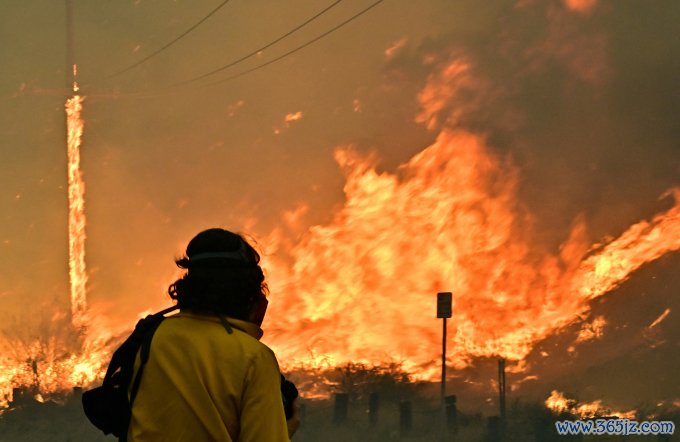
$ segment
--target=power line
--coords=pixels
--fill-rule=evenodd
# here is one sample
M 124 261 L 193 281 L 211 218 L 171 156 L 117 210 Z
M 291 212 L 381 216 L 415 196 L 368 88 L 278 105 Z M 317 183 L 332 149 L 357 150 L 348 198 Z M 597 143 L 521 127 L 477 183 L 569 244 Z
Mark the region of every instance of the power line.
M 171 87 L 182 85 L 194 82 L 215 74 L 242 62 L 251 57 L 267 49 L 294 33 L 321 16 L 344 0 L 336 0 L 336 1 L 324 9 L 308 19 L 288 32 L 267 44 L 249 53 L 218 68 L 206 73 L 181 82 L 175 83 L 168 86 Z
M 105 80 L 115 77 L 128 71 L 146 62 L 171 46 L 180 40 L 198 27 L 227 4 L 231 0 L 225 0 L 209 13 L 183 33 L 162 47 L 144 58 L 108 76 L 104 77 Z
M 207 84 L 208 85 L 214 85 L 240 77 L 265 67 L 274 63 L 305 48 L 327 36 L 333 32 L 339 29 L 363 15 L 385 0 L 378 0 L 338 25 L 297 47 L 289 51 L 278 57 L 247 70 L 241 72 L 232 76 Z
M 373 3 L 344 21 L 314 38 L 275 58 L 252 68 L 223 79 L 210 83 L 205 84 L 202 86 L 209 86 L 214 85 L 240 77 L 263 68 L 297 52 L 318 41 L 360 17 L 384 1 L 385 0 L 378 0 Z M 164 95 L 171 93 L 176 86 L 186 84 L 200 77 L 179 83 L 170 85 L 162 89 L 158 89 L 155 91 L 140 91 L 136 93 L 124 94 L 131 97 L 135 96 L 139 98 L 145 98 Z M 331 4 L 326 10 L 330 8 L 336 4 Z M 201 78 L 211 74 L 204 74 Z

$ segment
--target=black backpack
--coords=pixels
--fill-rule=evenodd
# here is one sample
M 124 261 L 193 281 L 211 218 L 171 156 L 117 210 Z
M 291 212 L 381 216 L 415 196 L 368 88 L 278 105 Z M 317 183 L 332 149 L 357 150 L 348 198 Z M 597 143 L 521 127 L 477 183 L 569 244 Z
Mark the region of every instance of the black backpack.
M 101 386 L 84 392 L 82 398 L 82 402 L 85 414 L 91 423 L 106 434 L 112 434 L 124 442 L 127 437 L 127 432 L 130 422 L 132 405 L 139 387 L 144 367 L 149 358 L 151 342 L 154 333 L 160 324 L 165 318 L 165 314 L 177 309 L 177 305 L 140 319 L 132 333 L 113 354 Z M 141 364 L 133 381 L 134 363 L 138 352 L 140 352 Z M 128 391 L 132 382 L 129 399 Z
M 82 402 L 86 418 L 105 434 L 112 434 L 121 441 L 127 441 L 127 433 L 131 418 L 132 405 L 139 387 L 144 367 L 149 358 L 151 342 L 155 331 L 164 319 L 166 314 L 178 308 L 174 306 L 143 318 L 139 321 L 132 333 L 114 353 L 107 369 L 102 385 L 83 393 Z M 294 384 L 281 375 L 281 390 L 286 418 L 289 419 L 293 413 L 293 402 L 298 396 L 298 391 Z M 138 352 L 140 353 L 141 364 L 133 381 L 134 363 Z M 232 333 L 231 327 L 224 317 L 219 316 L 228 333 Z M 128 400 L 128 390 L 132 382 L 130 393 Z

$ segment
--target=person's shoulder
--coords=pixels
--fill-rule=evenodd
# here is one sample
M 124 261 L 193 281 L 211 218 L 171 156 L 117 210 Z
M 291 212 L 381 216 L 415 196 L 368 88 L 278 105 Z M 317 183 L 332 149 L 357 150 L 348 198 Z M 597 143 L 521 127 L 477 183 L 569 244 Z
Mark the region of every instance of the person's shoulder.
M 219 317 L 212 315 L 183 311 L 181 312 L 171 316 L 169 316 L 164 319 L 164 323 L 168 326 L 181 328 L 182 327 L 212 327 L 216 325 L 220 325 Z
M 171 339 L 181 338 L 192 342 L 196 345 L 201 342 L 213 341 L 226 348 L 231 348 L 235 345 L 241 348 L 242 355 L 249 359 L 261 357 L 265 354 L 267 358 L 275 357 L 273 351 L 258 339 L 262 336 L 262 331 L 257 325 L 244 321 L 231 318 L 227 318 L 228 328 L 224 325 L 218 316 L 191 312 L 181 312 L 175 315 L 167 317 L 159 330 L 161 334 Z
M 160 326 L 157 333 L 161 336 L 176 340 L 188 340 L 196 343 L 201 342 L 219 340 L 227 333 L 217 316 L 213 316 L 186 312 L 181 312 L 177 314 L 167 317 Z

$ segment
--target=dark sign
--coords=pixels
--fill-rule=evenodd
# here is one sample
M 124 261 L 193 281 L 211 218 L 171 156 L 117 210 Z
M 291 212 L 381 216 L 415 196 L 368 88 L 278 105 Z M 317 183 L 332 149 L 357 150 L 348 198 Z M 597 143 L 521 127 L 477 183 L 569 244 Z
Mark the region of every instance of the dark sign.
M 437 294 L 437 318 L 452 318 L 452 292 L 441 292 Z

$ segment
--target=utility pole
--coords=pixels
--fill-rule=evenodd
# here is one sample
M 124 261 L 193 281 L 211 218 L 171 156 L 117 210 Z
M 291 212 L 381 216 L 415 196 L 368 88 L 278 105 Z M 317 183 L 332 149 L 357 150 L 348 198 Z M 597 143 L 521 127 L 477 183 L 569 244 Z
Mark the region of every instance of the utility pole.
M 437 318 L 443 319 L 442 326 L 442 364 L 441 387 L 441 418 L 442 440 L 445 440 L 447 428 L 446 417 L 446 353 L 447 331 L 447 319 L 452 317 L 452 292 L 441 292 L 437 294 Z
M 72 0 L 65 0 L 65 9 L 66 41 L 66 67 L 65 71 L 66 89 L 71 90 L 75 81 L 74 72 L 75 59 L 74 38 L 74 34 L 73 11 Z

